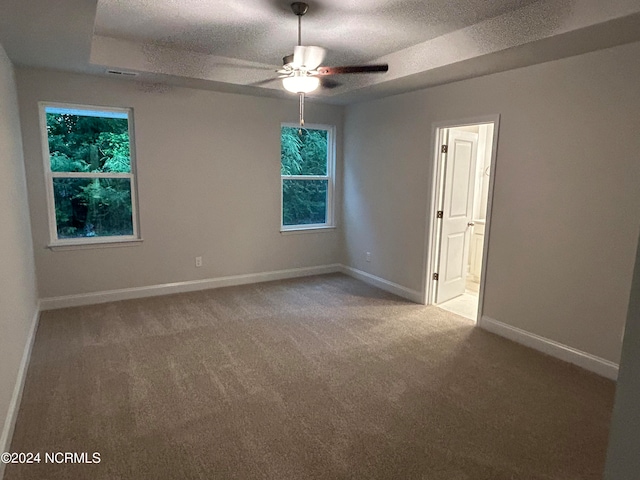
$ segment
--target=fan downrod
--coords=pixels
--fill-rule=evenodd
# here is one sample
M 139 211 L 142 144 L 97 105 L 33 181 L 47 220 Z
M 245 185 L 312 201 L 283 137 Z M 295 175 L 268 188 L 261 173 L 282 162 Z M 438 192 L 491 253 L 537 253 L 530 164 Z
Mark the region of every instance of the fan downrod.
M 295 15 L 299 16 L 300 17 L 306 14 L 308 10 L 309 7 L 307 3 L 301 2 L 293 2 L 291 5 L 291 9 Z

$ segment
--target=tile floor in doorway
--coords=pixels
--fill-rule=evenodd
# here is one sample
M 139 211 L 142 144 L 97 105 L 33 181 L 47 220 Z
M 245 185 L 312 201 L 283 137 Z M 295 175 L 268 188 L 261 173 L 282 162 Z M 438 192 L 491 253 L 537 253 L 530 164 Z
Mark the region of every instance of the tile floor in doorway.
M 475 321 L 477 320 L 479 283 L 468 280 L 466 285 L 466 289 L 465 293 L 448 301 L 436 306 L 469 319 Z

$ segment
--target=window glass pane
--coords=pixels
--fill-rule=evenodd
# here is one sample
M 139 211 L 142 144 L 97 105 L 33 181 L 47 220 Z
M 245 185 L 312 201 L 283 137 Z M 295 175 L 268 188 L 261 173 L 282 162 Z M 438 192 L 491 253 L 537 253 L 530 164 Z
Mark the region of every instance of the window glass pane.
M 59 239 L 111 236 L 133 235 L 132 207 L 131 196 L 131 184 L 129 178 L 54 178 L 53 181 L 57 230 Z
M 285 179 L 283 182 L 283 225 L 326 224 L 328 180 L 289 180 Z
M 131 173 L 128 120 L 125 113 L 88 111 L 84 113 L 81 110 L 45 107 L 50 158 L 51 172 L 86 172 Z
M 283 126 L 281 132 L 281 175 L 327 175 L 327 150 L 328 130 L 309 129 Z

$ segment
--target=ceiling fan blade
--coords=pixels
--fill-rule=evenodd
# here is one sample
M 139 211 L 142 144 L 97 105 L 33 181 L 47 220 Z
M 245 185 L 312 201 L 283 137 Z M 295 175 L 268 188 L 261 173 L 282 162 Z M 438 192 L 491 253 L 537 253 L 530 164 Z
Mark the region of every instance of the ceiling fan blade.
M 383 73 L 388 71 L 388 64 L 379 64 L 375 65 L 348 66 L 330 67 L 318 67 L 316 74 L 321 76 L 330 75 L 346 74 L 363 73 Z
M 326 51 L 324 48 L 316 46 L 296 46 L 294 49 L 293 61 L 292 63 L 295 68 L 299 68 L 304 67 L 308 70 L 314 70 L 321 64 L 325 57 Z
M 229 62 L 227 63 L 219 62 L 210 65 L 217 67 L 218 68 L 230 68 L 237 69 L 254 70 L 269 71 L 269 70 L 273 71 L 275 67 L 271 66 L 247 65 L 233 63 Z
M 282 80 L 280 79 L 284 77 L 282 77 L 276 77 L 268 79 L 262 80 L 248 84 L 246 85 L 251 86 L 259 86 L 268 84 L 276 81 L 280 81 Z
M 333 79 L 326 76 L 323 77 L 320 77 L 321 87 L 325 89 L 332 89 L 338 87 L 342 85 L 343 84 Z

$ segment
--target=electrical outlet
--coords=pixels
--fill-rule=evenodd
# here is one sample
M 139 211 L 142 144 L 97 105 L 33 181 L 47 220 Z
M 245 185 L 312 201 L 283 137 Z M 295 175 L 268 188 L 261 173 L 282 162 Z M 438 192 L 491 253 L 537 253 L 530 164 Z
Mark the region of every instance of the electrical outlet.
M 366 252 L 365 257 L 366 262 L 370 262 L 371 260 L 371 252 Z
M 197 267 L 201 267 L 202 265 L 202 258 L 201 256 L 197 256 L 196 258 L 195 256 L 195 266 Z

